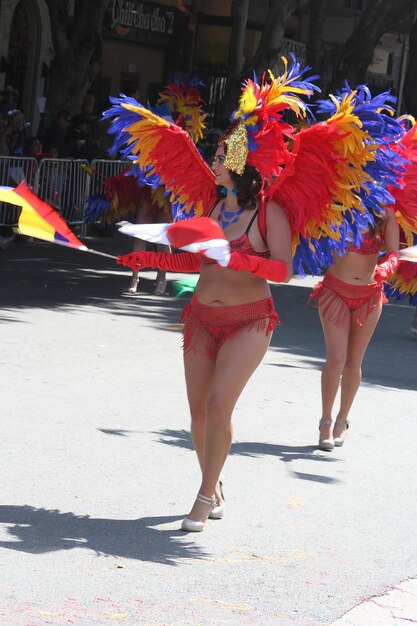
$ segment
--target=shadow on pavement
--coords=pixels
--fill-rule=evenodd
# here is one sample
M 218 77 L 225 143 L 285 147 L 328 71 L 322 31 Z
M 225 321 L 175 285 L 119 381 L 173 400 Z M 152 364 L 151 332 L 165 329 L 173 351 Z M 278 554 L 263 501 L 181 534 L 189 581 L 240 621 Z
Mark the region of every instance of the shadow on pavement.
M 236 442 L 232 444 L 229 454 L 253 458 L 264 456 L 273 456 L 278 458 L 285 463 L 290 463 L 294 460 L 307 460 L 316 463 L 329 463 L 340 462 L 335 456 L 327 456 L 323 453 L 319 453 L 316 446 L 293 446 L 256 442 L 244 441 L 246 442 Z M 158 442 L 168 445 L 183 448 L 192 451 L 194 450 L 189 432 L 183 429 L 179 430 L 165 429 L 152 433 L 159 437 Z M 330 484 L 334 484 L 340 482 L 337 478 L 310 473 L 304 473 L 292 471 L 293 475 L 299 479 Z
M 139 294 L 132 295 L 125 293 L 130 284 L 130 272 L 110 259 L 56 245 L 39 242 L 28 242 L 22 240 L 0 253 L 0 272 L 3 289 L 0 294 L 0 305 L 3 312 L 35 307 L 53 310 L 76 310 L 81 306 L 89 306 L 100 307 L 122 315 L 138 315 L 138 308 L 152 308 L 151 318 L 158 317 L 153 309 L 153 305 L 166 301 L 157 297 L 142 301 Z M 86 243 L 92 248 L 116 255 L 130 251 L 131 242 L 117 237 L 112 241 L 110 250 L 108 241 L 100 240 Z M 156 272 L 149 272 L 149 276 L 141 279 L 141 294 L 147 296 L 151 295 Z M 175 314 L 162 305 L 161 311 L 165 310 L 164 319 L 175 320 Z M 180 310 L 181 306 L 174 301 L 173 308 Z M 7 317 L 3 315 L 2 321 L 7 321 Z
M 0 510 L 0 524 L 10 525 L 7 532 L 14 538 L 10 541 L 0 541 L 0 547 L 32 554 L 39 554 L 75 548 L 84 548 L 102 555 L 146 561 L 175 566 L 185 559 L 204 559 L 211 556 L 190 541 L 181 530 L 169 530 L 154 528 L 159 525 L 174 522 L 182 518 L 182 516 L 147 517 L 131 520 L 102 519 L 76 515 L 74 513 L 35 508 L 27 505 L 21 506 L 13 506 L 1 505 Z

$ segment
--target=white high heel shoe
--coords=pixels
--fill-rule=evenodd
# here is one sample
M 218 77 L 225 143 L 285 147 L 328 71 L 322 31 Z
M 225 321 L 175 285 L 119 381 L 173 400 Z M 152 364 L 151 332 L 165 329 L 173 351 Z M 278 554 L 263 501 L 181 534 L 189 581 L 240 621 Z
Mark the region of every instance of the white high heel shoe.
M 324 451 L 331 451 L 333 450 L 335 446 L 335 442 L 333 438 L 323 439 L 319 439 L 318 449 Z M 331 425 L 332 421 L 331 419 L 321 419 L 319 425 L 319 431 L 322 424 L 329 425 Z
M 350 423 L 349 420 L 337 419 L 336 418 L 335 423 L 336 424 L 341 424 L 345 426 L 345 428 L 342 432 L 340 436 L 334 438 L 334 446 L 337 447 L 342 447 L 345 439 L 346 432 L 349 428 Z
M 223 488 L 223 479 L 219 479 L 219 485 L 220 489 L 221 497 L 223 501 L 223 504 L 215 506 L 210 513 L 209 516 L 210 519 L 221 519 L 224 517 L 225 507 L 224 502 L 225 500 Z
M 181 529 L 188 532 L 202 532 L 206 524 L 206 520 L 193 520 L 187 517 L 182 520 Z M 210 506 L 210 512 L 214 509 L 216 502 L 215 498 L 211 497 L 207 497 L 199 493 L 197 496 L 196 500 L 202 503 Z

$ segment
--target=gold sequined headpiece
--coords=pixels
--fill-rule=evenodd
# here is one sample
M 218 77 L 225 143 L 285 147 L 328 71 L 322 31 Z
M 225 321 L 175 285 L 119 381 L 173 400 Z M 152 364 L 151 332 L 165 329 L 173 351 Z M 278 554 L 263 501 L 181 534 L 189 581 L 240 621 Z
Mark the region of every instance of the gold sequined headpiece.
M 227 147 L 226 157 L 224 163 L 225 167 L 241 176 L 243 174 L 249 152 L 248 147 L 248 143 L 246 127 L 244 122 L 241 119 L 232 129 L 230 133 L 225 135 L 224 142 Z

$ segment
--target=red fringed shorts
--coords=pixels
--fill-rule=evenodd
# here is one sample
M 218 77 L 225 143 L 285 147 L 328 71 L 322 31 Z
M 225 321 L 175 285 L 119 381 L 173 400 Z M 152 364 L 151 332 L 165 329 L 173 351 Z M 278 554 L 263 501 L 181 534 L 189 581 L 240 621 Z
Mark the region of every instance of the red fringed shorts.
M 361 326 L 370 314 L 380 303 L 384 304 L 388 301 L 384 294 L 382 284 L 376 282 L 365 285 L 355 285 L 346 283 L 336 278 L 328 272 L 314 288 L 309 300 L 317 300 L 320 313 L 325 319 L 333 323 L 337 326 L 343 326 L 350 323 L 352 318 L 356 326 Z
M 183 345 L 184 353 L 191 351 L 197 352 L 196 347 L 199 342 L 204 346 L 204 353 L 213 359 L 217 357 L 218 351 L 226 340 L 242 331 L 252 329 L 255 325 L 258 331 L 265 331 L 266 335 L 274 330 L 275 325 L 280 323 L 271 298 L 240 305 L 230 306 L 215 306 L 205 305 L 199 302 L 194 294 L 191 303 L 185 306 L 180 321 L 185 323 L 183 330 Z

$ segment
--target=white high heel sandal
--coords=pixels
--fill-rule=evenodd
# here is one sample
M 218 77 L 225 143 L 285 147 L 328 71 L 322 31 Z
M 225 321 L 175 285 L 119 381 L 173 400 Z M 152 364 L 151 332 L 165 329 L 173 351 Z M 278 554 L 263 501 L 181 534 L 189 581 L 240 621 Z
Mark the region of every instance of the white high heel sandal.
M 202 521 L 198 520 L 193 520 L 187 517 L 182 520 L 181 529 L 188 532 L 202 532 L 206 524 L 206 520 Z M 210 512 L 213 510 L 216 504 L 216 499 L 212 497 L 207 497 L 199 493 L 197 496 L 196 500 L 202 503 L 210 506 Z
M 335 442 L 333 438 L 323 439 L 319 439 L 318 449 L 324 451 L 331 451 L 333 450 L 335 446 Z M 321 419 L 319 423 L 319 431 L 322 424 L 329 425 L 331 425 L 332 421 L 331 419 Z
M 346 434 L 346 432 L 349 428 L 350 423 L 349 420 L 337 419 L 336 418 L 335 423 L 336 424 L 341 424 L 345 426 L 344 430 L 339 437 L 335 437 L 334 440 L 334 446 L 337 447 L 342 447 L 343 445 Z

